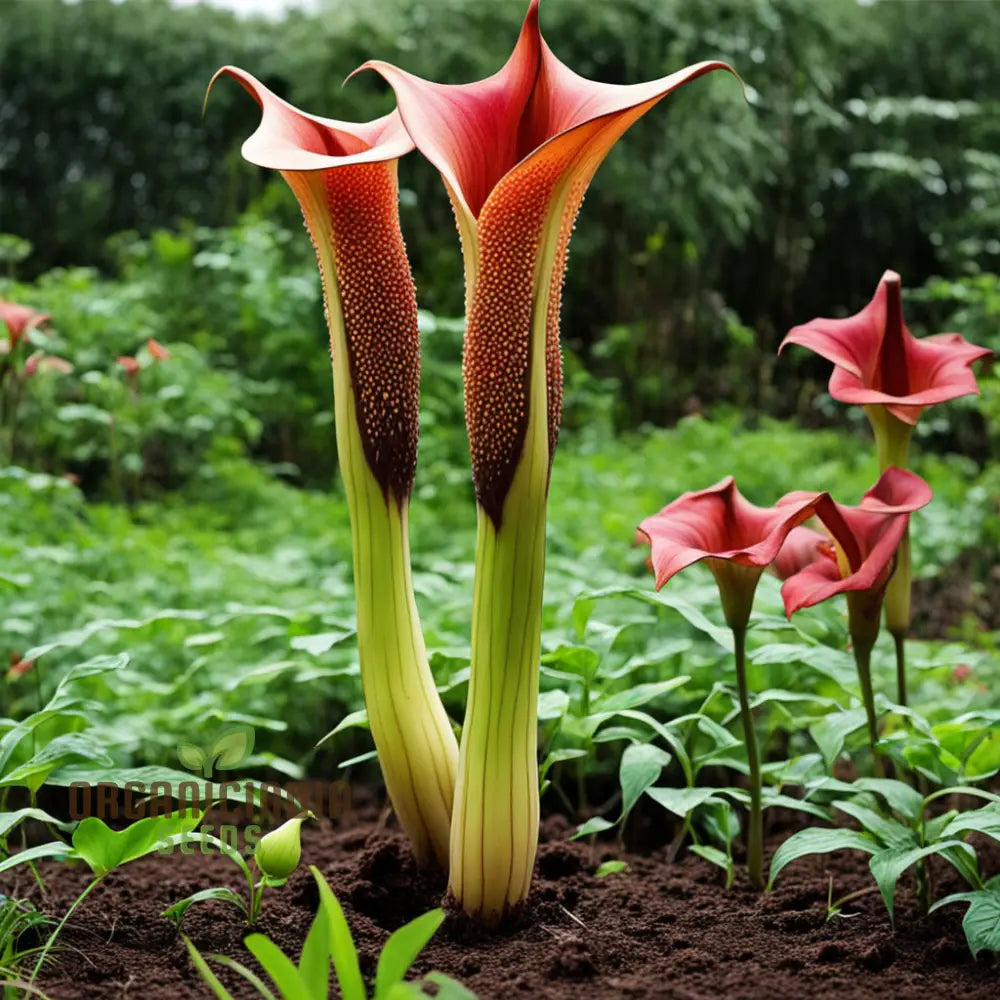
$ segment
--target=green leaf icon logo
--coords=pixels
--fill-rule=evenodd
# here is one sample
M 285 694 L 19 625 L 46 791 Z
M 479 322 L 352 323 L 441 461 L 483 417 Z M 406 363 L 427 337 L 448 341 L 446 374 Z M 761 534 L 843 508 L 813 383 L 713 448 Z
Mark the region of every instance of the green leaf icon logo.
M 189 770 L 201 772 L 207 762 L 207 757 L 203 750 L 198 746 L 189 742 L 182 742 L 177 747 L 177 756 L 182 766 Z
M 218 736 L 211 747 L 211 756 L 214 760 L 216 767 L 222 769 L 233 769 L 243 763 L 251 755 L 254 745 L 254 730 L 252 726 L 245 724 L 240 724 L 231 727 Z

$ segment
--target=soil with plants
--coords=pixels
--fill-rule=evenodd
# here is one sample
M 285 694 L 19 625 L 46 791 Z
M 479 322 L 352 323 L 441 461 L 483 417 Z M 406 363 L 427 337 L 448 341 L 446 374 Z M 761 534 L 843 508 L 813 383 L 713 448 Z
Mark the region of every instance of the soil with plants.
M 827 920 L 830 879 L 835 898 L 872 886 L 866 859 L 851 853 L 805 858 L 788 867 L 772 893 L 754 893 L 740 871 L 730 891 L 722 889 L 719 870 L 687 851 L 673 860 L 667 845 L 636 854 L 619 851 L 615 843 L 569 841 L 573 829 L 562 815 L 545 820 L 532 891 L 526 911 L 496 935 L 483 935 L 452 913 L 414 964 L 413 973 L 440 970 L 460 980 L 482 1000 L 523 996 L 556 1000 L 581 997 L 761 998 L 890 997 L 899 1000 L 935 995 L 991 1000 L 997 996 L 998 972 L 992 957 L 971 958 L 961 929 L 961 907 L 922 917 L 910 881 L 900 881 L 894 933 L 876 891 L 845 904 L 841 915 Z M 209 996 L 173 926 L 160 915 L 170 903 L 208 884 L 240 887 L 232 865 L 223 858 L 196 854 L 186 857 L 154 855 L 111 875 L 82 905 L 64 931 L 56 960 L 38 984 L 52 1000 L 103 997 L 184 1000 Z M 363 973 L 370 976 L 389 932 L 441 903 L 444 884 L 417 873 L 405 840 L 373 806 L 363 806 L 336 825 L 323 821 L 303 829 L 303 861 L 318 866 L 340 899 L 357 944 Z M 303 864 L 285 887 L 268 893 L 259 929 L 296 958 L 318 902 L 315 884 Z M 202 953 L 219 952 L 253 964 L 242 943 L 246 928 L 231 906 L 210 902 L 189 909 L 182 928 Z M 64 913 L 89 880 L 88 870 L 46 862 L 40 868 L 48 888 L 44 897 L 29 892 L 44 910 L 57 917 Z M 944 863 L 932 866 L 936 890 L 942 893 L 962 887 Z M 1000 868 L 1000 850 L 981 837 L 977 843 L 986 870 Z M 255 996 L 240 979 L 222 969 L 219 976 L 236 998 Z M 627 871 L 596 877 L 597 866 L 611 857 L 627 862 Z M 791 832 L 774 822 L 767 843 L 772 849 Z M 12 877 L 7 874 L 0 887 L 10 892 Z

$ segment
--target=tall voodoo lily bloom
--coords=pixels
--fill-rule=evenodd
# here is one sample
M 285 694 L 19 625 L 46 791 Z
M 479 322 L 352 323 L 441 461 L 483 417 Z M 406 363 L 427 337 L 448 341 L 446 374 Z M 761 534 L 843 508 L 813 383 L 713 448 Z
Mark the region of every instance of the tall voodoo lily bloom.
M 869 741 L 874 755 L 878 736 L 870 664 L 872 649 L 877 638 L 883 602 L 894 571 L 898 572 L 898 551 L 905 538 L 910 514 L 930 502 L 932 495 L 928 484 L 915 474 L 890 466 L 856 507 L 841 506 L 825 495 L 816 501 L 816 512 L 829 533 L 832 546 L 820 550 L 813 562 L 785 580 L 782 591 L 786 612 L 790 616 L 799 609 L 812 606 L 843 592 L 847 596 L 849 628 L 868 725 Z M 794 506 L 809 495 L 790 494 L 787 500 Z M 874 757 L 876 768 L 880 767 L 878 758 Z
M 843 320 L 818 318 L 790 330 L 778 351 L 790 344 L 804 345 L 835 364 L 829 383 L 830 394 L 839 401 L 862 405 L 874 431 L 881 472 L 892 466 L 907 468 L 912 430 L 924 407 L 979 392 L 970 365 L 992 352 L 969 343 L 957 333 L 946 333 L 921 339 L 913 338 L 902 317 L 901 278 L 895 271 L 886 270 L 870 303 L 860 312 Z M 904 642 L 911 618 L 911 552 L 908 532 L 899 548 L 898 565 L 885 597 L 886 624 L 896 644 L 898 697 L 901 704 L 906 704 L 905 652 Z
M 299 201 L 319 261 L 332 351 L 337 447 L 351 516 L 357 608 L 357 635 L 366 708 L 390 799 L 420 863 L 446 866 L 458 744 L 432 680 L 412 591 L 408 533 L 408 502 L 415 470 L 418 432 L 419 350 L 415 293 L 398 222 L 397 159 L 413 148 L 396 112 L 368 124 L 349 124 L 305 115 L 280 99 L 247 72 L 227 66 L 218 72 L 237 79 L 262 108 L 262 123 L 243 146 L 243 156 L 252 163 L 280 171 Z
M 455 210 L 465 261 L 467 320 L 464 354 L 465 406 L 479 516 L 472 637 L 472 673 L 461 747 L 451 847 L 451 890 L 467 913 L 488 924 L 527 896 L 538 843 L 538 791 L 536 715 L 547 488 L 560 423 L 562 383 L 558 325 L 562 282 L 572 225 L 590 180 L 609 150 L 632 124 L 673 89 L 724 64 L 705 62 L 653 82 L 631 86 L 610 86 L 581 78 L 555 58 L 538 31 L 538 0 L 532 1 L 512 56 L 494 76 L 465 86 L 430 83 L 382 62 L 367 63 L 393 86 L 402 119 L 417 148 L 440 170 Z
M 657 591 L 676 573 L 698 561 L 704 561 L 715 577 L 726 621 L 733 633 L 737 688 L 749 770 L 751 803 L 747 840 L 747 870 L 753 886 L 762 888 L 762 820 L 760 759 L 745 668 L 745 638 L 757 584 L 764 570 L 776 560 L 783 546 L 799 526 L 814 514 L 818 503 L 827 494 L 802 494 L 771 509 L 755 507 L 740 494 L 731 476 L 712 487 L 683 495 L 640 524 L 639 531 L 651 545 L 651 562 Z

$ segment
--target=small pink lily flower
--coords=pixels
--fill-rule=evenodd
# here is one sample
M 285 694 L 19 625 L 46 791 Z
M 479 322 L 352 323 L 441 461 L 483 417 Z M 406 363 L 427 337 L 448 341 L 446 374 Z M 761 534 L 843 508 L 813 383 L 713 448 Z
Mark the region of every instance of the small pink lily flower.
M 24 368 L 24 377 L 29 378 L 34 376 L 39 372 L 48 371 L 60 374 L 70 374 L 74 369 L 73 364 L 64 358 L 46 354 L 42 351 L 36 351 L 27 358 Z
M 649 541 L 657 591 L 678 571 L 703 560 L 716 578 L 725 618 L 733 634 L 737 686 L 750 778 L 750 812 L 747 837 L 747 865 L 749 878 L 755 887 L 762 887 L 762 782 L 758 750 L 745 667 L 746 633 L 756 587 L 765 568 L 774 563 L 790 535 L 815 513 L 819 502 L 829 501 L 829 494 L 797 494 L 785 498 L 772 508 L 760 508 L 747 501 L 739 492 L 731 475 L 708 489 L 685 494 L 642 522 L 638 531 Z
M 956 333 L 945 333 L 920 339 L 914 338 L 902 318 L 901 279 L 895 271 L 886 270 L 871 302 L 857 314 L 844 319 L 815 319 L 789 330 L 778 351 L 790 344 L 805 346 L 834 363 L 835 367 L 829 382 L 829 392 L 836 400 L 865 406 L 880 405 L 899 420 L 911 426 L 915 424 L 924 407 L 980 392 L 970 366 L 976 361 L 990 355 L 992 351 L 972 344 Z
M 772 508 L 760 508 L 744 499 L 731 475 L 708 489 L 686 493 L 640 524 L 639 531 L 651 544 L 651 559 L 657 591 L 676 573 L 698 561 L 705 561 L 717 581 L 727 622 L 733 629 L 746 628 L 757 583 L 764 570 L 777 559 L 793 532 L 816 512 L 817 504 L 827 494 L 803 493 L 785 498 Z
M 0 320 L 6 325 L 9 336 L 8 351 L 3 353 L 10 353 L 15 349 L 18 343 L 28 330 L 41 324 L 50 318 L 49 314 L 38 312 L 31 308 L 8 301 L 0 300 Z
M 854 642 L 874 642 L 878 631 L 878 617 L 886 586 L 892 574 L 896 552 L 905 534 L 910 514 L 928 504 L 933 496 L 927 483 L 914 473 L 890 467 L 864 496 L 857 507 L 842 506 L 826 496 L 816 502 L 816 513 L 830 533 L 833 551 L 828 549 L 809 565 L 785 580 L 781 593 L 789 616 L 802 608 L 812 606 L 840 593 L 850 594 L 851 630 Z
M 130 380 L 135 378 L 138 374 L 140 369 L 140 365 L 137 359 L 132 356 L 120 356 L 116 358 L 116 363 L 123 369 Z
M 164 361 L 170 359 L 171 355 L 169 350 L 153 338 L 149 337 L 146 346 L 149 354 L 154 361 Z

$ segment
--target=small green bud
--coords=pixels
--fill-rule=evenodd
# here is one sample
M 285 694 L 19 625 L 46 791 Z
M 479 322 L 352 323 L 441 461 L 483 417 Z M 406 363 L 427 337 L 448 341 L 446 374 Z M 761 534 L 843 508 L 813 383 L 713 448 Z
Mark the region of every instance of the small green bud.
M 314 818 L 312 812 L 306 812 L 290 819 L 280 826 L 262 837 L 254 854 L 257 865 L 264 875 L 273 880 L 284 880 L 291 876 L 298 865 L 301 857 L 300 829 L 303 822 L 308 818 Z

